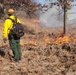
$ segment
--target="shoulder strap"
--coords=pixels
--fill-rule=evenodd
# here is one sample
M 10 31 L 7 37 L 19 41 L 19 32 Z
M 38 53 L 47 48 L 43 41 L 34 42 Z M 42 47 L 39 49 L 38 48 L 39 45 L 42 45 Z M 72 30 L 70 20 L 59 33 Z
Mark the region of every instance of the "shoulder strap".
M 17 23 L 17 17 L 15 17 L 15 20 L 11 18 L 6 18 L 9 19 L 14 23 Z
M 10 18 L 6 18 L 9 19 L 13 22 L 16 22 L 12 19 Z

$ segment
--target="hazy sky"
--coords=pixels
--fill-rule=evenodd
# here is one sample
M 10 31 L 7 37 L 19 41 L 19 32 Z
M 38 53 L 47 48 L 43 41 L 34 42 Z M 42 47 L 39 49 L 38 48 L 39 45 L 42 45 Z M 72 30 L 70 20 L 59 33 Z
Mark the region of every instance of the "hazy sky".
M 72 20 L 72 19 L 76 18 L 76 6 L 72 6 L 72 9 L 68 11 L 68 19 Z M 76 4 L 76 1 L 75 1 L 71 4 Z
M 76 18 L 76 12 L 75 14 L 76 10 L 76 6 L 72 6 L 72 9 L 68 11 L 68 19 L 71 20 L 75 18 Z M 37 2 L 42 3 L 46 2 L 44 1 L 46 0 L 37 0 Z M 76 4 L 76 0 L 75 1 L 71 4 Z M 58 0 L 52 0 L 53 2 Z M 73 14 L 72 15 L 72 13 L 73 13 Z
M 44 1 L 46 0 L 37 0 L 37 2 L 42 3 L 46 2 Z

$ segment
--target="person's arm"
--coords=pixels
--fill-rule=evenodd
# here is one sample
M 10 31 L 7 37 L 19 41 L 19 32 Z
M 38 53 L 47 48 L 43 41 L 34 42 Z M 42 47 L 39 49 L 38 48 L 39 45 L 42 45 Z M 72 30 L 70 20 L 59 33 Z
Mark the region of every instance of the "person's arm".
M 3 38 L 7 38 L 8 34 L 8 30 L 11 24 L 11 21 L 7 19 L 6 21 L 5 19 L 3 30 Z
M 3 30 L 3 38 L 7 38 L 7 34 L 8 28 L 8 20 L 5 20 Z

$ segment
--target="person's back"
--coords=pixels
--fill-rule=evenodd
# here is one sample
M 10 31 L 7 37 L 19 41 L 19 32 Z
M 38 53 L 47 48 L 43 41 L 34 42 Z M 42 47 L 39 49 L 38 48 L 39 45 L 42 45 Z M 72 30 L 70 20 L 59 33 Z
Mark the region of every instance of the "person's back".
M 7 38 L 8 38 L 10 46 L 12 50 L 12 52 L 14 56 L 15 61 L 17 61 L 21 60 L 21 55 L 22 57 L 20 46 L 20 38 L 19 38 L 15 36 L 10 34 L 11 30 L 13 26 L 13 22 L 9 19 L 7 18 L 4 23 L 3 34 L 3 40 L 6 44 Z M 9 18 L 13 19 L 14 20 L 15 20 L 14 11 L 13 9 L 9 9 L 8 12 Z M 21 23 L 20 22 L 20 21 L 17 17 L 17 22 Z

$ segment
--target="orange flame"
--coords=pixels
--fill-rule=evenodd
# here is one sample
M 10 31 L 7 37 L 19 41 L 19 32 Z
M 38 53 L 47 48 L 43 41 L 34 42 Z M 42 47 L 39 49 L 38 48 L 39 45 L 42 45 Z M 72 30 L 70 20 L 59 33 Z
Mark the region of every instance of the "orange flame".
M 36 19 L 32 19 L 32 20 L 34 23 L 38 23 L 40 21 Z
M 36 41 L 31 41 L 27 44 L 31 45 L 35 45 L 36 47 L 37 43 Z
M 53 43 L 54 41 L 54 39 L 49 37 L 50 36 L 45 35 L 44 38 L 45 44 Z
M 37 41 L 33 40 L 30 41 L 22 42 L 21 41 L 20 46 L 30 45 L 32 45 L 36 46 L 37 45 Z
M 65 37 L 61 37 L 57 38 L 55 42 L 53 42 L 57 44 L 60 43 L 66 43 L 70 42 L 70 40 L 69 36 L 63 36 Z
M 53 38 L 46 35 L 44 37 L 45 44 L 50 44 L 48 43 L 56 44 L 63 43 L 67 43 L 71 42 L 71 38 L 70 35 L 65 36 L 67 35 L 63 36 L 58 36 L 57 38 Z M 76 42 L 76 39 L 72 40 Z
M 45 36 L 41 38 L 41 42 L 35 39 L 33 40 L 26 41 L 25 43 L 21 43 L 20 45 L 22 46 L 27 45 L 32 45 L 37 46 L 38 44 L 42 46 L 45 46 L 49 44 L 57 44 L 66 43 L 70 43 L 71 42 L 76 43 L 76 36 L 73 36 L 69 34 L 67 35 L 62 36 L 64 35 L 57 35 L 57 38 L 55 35 L 55 38 L 53 34 L 52 36 L 54 37 L 49 36 L 46 34 L 47 35 L 43 35 Z

